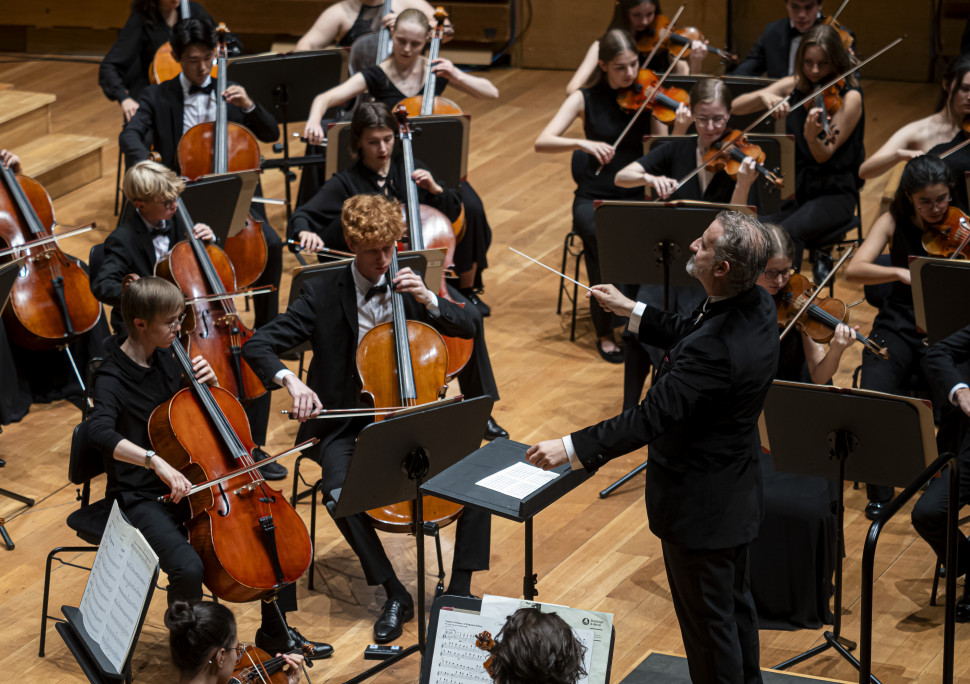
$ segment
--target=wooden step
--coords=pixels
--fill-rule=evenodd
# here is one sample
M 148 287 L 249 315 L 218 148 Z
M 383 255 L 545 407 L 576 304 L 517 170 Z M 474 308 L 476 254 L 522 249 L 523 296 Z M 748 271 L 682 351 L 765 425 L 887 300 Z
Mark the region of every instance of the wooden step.
M 39 137 L 18 147 L 17 151 L 20 156 L 25 175 L 32 177 L 45 187 L 53 200 L 99 178 L 102 174 L 102 148 L 109 144 L 109 140 L 104 138 L 69 134 L 50 134 Z
M 8 89 L 0 92 L 0 147 L 17 150 L 36 137 L 48 134 L 50 130 L 51 107 L 57 98 L 51 94 Z

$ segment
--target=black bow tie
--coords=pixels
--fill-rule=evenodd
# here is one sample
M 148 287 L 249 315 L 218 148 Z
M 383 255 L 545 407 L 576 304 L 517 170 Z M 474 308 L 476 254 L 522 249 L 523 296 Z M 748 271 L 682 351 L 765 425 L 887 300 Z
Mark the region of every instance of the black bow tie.
M 169 223 L 163 220 L 158 227 L 152 227 L 148 230 L 153 237 L 157 236 L 169 234 Z
M 388 292 L 388 283 L 384 283 L 379 285 L 371 287 L 365 294 L 365 302 L 369 301 L 374 296 L 379 294 L 383 294 Z
M 803 32 L 798 30 L 797 28 L 790 24 L 789 27 L 789 35 L 790 39 L 794 39 L 803 35 Z
M 190 84 L 189 91 L 190 96 L 197 93 L 201 93 L 208 94 L 212 93 L 214 86 L 213 82 L 210 80 L 209 84 L 205 86 L 201 86 L 194 84 Z

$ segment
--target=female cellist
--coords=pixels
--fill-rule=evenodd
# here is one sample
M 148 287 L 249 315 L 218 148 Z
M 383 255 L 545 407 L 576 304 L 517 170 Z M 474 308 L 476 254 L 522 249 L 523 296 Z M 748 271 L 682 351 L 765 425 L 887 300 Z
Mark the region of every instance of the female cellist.
M 343 251 L 347 250 L 341 216 L 344 204 L 349 198 L 357 195 L 378 194 L 403 203 L 407 201 L 404 162 L 394 140 L 398 124 L 385 105 L 378 103 L 362 103 L 355 112 L 351 124 L 350 145 L 358 159 L 354 165 L 330 178 L 308 202 L 295 211 L 288 227 L 288 237 L 299 242 L 304 249 L 313 251 L 324 245 Z M 499 396 L 485 340 L 483 319 L 480 312 L 458 289 L 449 288 L 450 298 L 463 303 L 475 320 L 476 328 L 472 358 L 457 377 L 463 392 L 468 397 L 488 395 L 497 401 Z M 412 178 L 416 184 L 419 202 L 439 210 L 451 221 L 461 212 L 458 192 L 441 186 L 422 163 L 415 160 L 416 169 Z M 502 427 L 490 418 L 486 434 L 487 439 L 509 435 Z
M 657 32 L 655 19 L 662 14 L 659 0 L 616 0 L 614 14 L 607 30 L 618 29 L 623 30 L 631 34 L 637 44 L 646 38 L 654 37 Z M 566 92 L 568 96 L 583 87 L 595 74 L 599 60 L 599 40 L 591 44 L 583 60 L 567 85 Z M 674 74 L 701 73 L 701 65 L 708 51 L 704 42 L 692 41 L 690 53 L 686 62 L 678 62 L 674 69 Z M 671 58 L 668 49 L 659 49 L 649 65 L 641 65 L 653 70 L 659 74 L 667 69 Z M 639 49 L 638 54 L 641 61 L 647 57 L 651 49 Z
M 786 116 L 786 131 L 795 137 L 796 197 L 785 203 L 777 215 L 761 217 L 764 221 L 779 223 L 790 233 L 795 246 L 795 266 L 799 267 L 805 242 L 848 224 L 854 213 L 858 191 L 862 184 L 857 173 L 864 157 L 864 120 L 863 97 L 854 77 L 849 76 L 838 93 L 842 103 L 827 123 L 824 107 L 806 105 L 789 114 L 787 102 L 775 111 L 776 116 Z M 796 74 L 779 80 L 767 87 L 738 97 L 733 102 L 732 111 L 742 114 L 770 108 L 787 96 L 793 103 L 810 94 L 818 87 L 851 67 L 852 61 L 837 32 L 830 26 L 819 24 L 805 32 L 795 56 Z
M 195 602 L 202 598 L 203 562 L 192 546 L 187 543 L 182 523 L 190 516 L 187 496 L 190 486 L 188 479 L 149 448 L 148 421 L 156 407 L 169 399 L 183 384 L 182 369 L 171 348 L 177 338 L 184 315 L 184 297 L 177 287 L 159 278 L 149 276 L 130 283 L 123 292 L 120 305 L 128 336 L 114 335 L 105 341 L 104 360 L 96 374 L 94 408 L 89 419 L 90 443 L 102 452 L 107 476 L 106 495 L 116 500 L 129 521 L 143 532 L 170 581 L 167 595 L 170 607 L 177 600 Z M 288 641 L 284 626 L 271 603 L 262 603 L 262 626 L 256 635 L 257 646 L 273 652 L 284 650 Z M 202 356 L 192 359 L 194 375 L 201 382 L 215 384 L 215 374 Z M 283 611 L 296 610 L 294 589 L 289 585 L 280 591 L 278 604 Z M 333 651 L 327 644 L 308 642 L 292 628 L 289 633 L 301 644 L 310 643 L 317 657 L 325 657 Z M 172 504 L 160 503 L 157 497 L 171 493 Z
M 891 356 L 886 362 L 863 354 L 860 387 L 895 394 L 905 394 L 911 387 L 911 378 L 916 378 L 917 387 L 926 387 L 924 334 L 916 326 L 909 266 L 909 257 L 928 255 L 922 243 L 924 231 L 947 216 L 954 179 L 947 165 L 938 158 L 930 155 L 923 155 L 910 160 L 905 166 L 889 212 L 882 215 L 874 222 L 866 238 L 847 266 L 846 280 L 867 285 L 890 283 L 891 289 L 874 320 L 872 333 L 884 340 Z M 892 497 L 892 488 L 868 486 L 869 503 L 865 513 L 872 519 L 879 514 L 884 503 Z M 877 264 L 877 259 L 888 245 L 890 265 Z
M 393 54 L 381 64 L 370 66 L 355 74 L 342 84 L 317 96 L 313 101 L 304 133 L 310 143 L 319 144 L 324 140 L 322 117 L 329 107 L 355 97 L 365 92 L 391 109 L 402 100 L 423 93 L 428 61 L 422 53 L 429 40 L 431 27 L 424 12 L 409 8 L 398 15 L 392 32 Z M 459 287 L 463 294 L 481 310 L 483 316 L 489 315 L 490 309 L 476 296 L 481 287 L 481 273 L 487 266 L 487 250 L 491 240 L 491 231 L 481 199 L 468 182 L 462 182 L 459 188 L 465 211 L 466 231 L 456 250 L 455 266 L 459 276 Z M 430 66 L 437 76 L 435 95 L 439 95 L 449 83 L 459 91 L 477 98 L 497 99 L 499 90 L 487 79 L 460 71 L 448 59 L 440 58 Z
M 612 145 L 634 115 L 622 109 L 617 102 L 618 94 L 635 83 L 639 67 L 637 49 L 631 34 L 619 29 L 611 29 L 598 41 L 599 57 L 597 69 L 585 87 L 569 96 L 535 141 L 536 152 L 549 153 L 573 152 L 573 175 L 577 185 L 573 202 L 573 229 L 583 240 L 586 269 L 591 285 L 601 282 L 593 216 L 594 201 L 598 199 L 640 199 L 642 192 L 619 188 L 613 183 L 616 172 L 641 155 L 643 135 L 651 131 L 653 117 L 643 112 L 616 150 Z M 623 363 L 623 352 L 614 340 L 610 316 L 591 298 L 590 309 L 597 340 L 597 349 L 602 358 L 611 363 Z M 584 138 L 569 137 L 564 134 L 577 119 L 583 122 Z M 656 128 L 657 133 L 666 133 L 665 128 Z
M 180 19 L 180 0 L 135 0 L 132 4 L 130 15 L 114 43 L 102 61 L 98 77 L 99 83 L 106 97 L 119 103 L 123 111 L 126 122 L 131 120 L 138 108 L 138 99 L 141 93 L 149 84 L 149 67 L 156 52 L 161 45 L 170 41 L 172 28 Z M 191 16 L 204 21 L 214 27 L 216 23 L 201 5 L 194 1 L 189 3 Z
M 194 603 L 178 600 L 170 606 L 164 616 L 165 625 L 170 630 L 169 641 L 171 658 L 179 673 L 179 684 L 229 684 L 236 670 L 253 666 L 256 661 L 251 647 L 241 644 L 237 636 L 236 620 L 231 610 L 222 604 L 208 601 Z M 297 684 L 302 676 L 303 655 L 295 653 L 276 653 L 278 672 L 285 667 L 287 684 Z M 257 675 L 251 679 L 240 679 L 236 681 L 263 681 Z
M 358 433 L 373 419 L 364 417 L 327 420 L 307 420 L 322 409 L 342 409 L 362 406 L 362 378 L 370 369 L 357 369 L 355 362 L 358 344 L 374 327 L 391 319 L 393 297 L 401 297 L 407 320 L 426 324 L 444 335 L 468 338 L 476 333 L 477 326 L 469 306 L 463 308 L 428 290 L 421 278 L 407 268 L 401 269 L 389 285 L 387 275 L 397 243 L 405 230 L 399 204 L 377 194 L 356 195 L 344 201 L 341 221 L 346 243 L 355 256 L 351 265 L 322 273 L 304 286 L 301 296 L 271 323 L 258 330 L 243 347 L 243 356 L 267 386 L 283 385 L 293 399 L 293 413 L 302 422 L 297 441 L 318 437 L 321 444 L 308 453 L 322 465 L 324 499 L 331 501 L 331 492 L 343 486 Z M 358 557 L 369 585 L 383 585 L 387 597 L 373 631 L 377 643 L 389 642 L 401 636 L 403 623 L 414 617 L 413 600 L 397 576 L 370 521 L 362 513 L 334 521 Z M 472 572 L 488 568 L 489 515 L 466 508 L 458 522 L 453 568 L 447 594 L 469 595 Z M 280 361 L 278 353 L 309 341 L 314 352 L 305 384 Z M 411 358 L 420 358 L 421 350 L 413 349 Z

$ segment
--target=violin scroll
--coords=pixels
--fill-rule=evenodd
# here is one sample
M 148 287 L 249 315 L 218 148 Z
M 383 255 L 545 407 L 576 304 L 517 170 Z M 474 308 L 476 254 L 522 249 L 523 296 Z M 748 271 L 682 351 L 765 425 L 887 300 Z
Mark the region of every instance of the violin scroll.
M 495 647 L 496 643 L 489 632 L 486 630 L 476 635 L 476 647 L 489 652 L 490 654 Z M 488 659 L 482 664 L 488 674 L 492 677 L 492 668 L 493 656 L 489 655 Z

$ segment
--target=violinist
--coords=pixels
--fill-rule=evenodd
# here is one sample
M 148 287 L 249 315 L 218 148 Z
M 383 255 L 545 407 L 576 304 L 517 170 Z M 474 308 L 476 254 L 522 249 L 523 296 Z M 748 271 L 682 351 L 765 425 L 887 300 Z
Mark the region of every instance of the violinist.
M 637 47 L 631 35 L 620 29 L 611 29 L 598 41 L 599 57 L 596 70 L 584 87 L 569 96 L 535 141 L 535 151 L 542 153 L 573 153 L 572 165 L 573 177 L 577 184 L 572 207 L 572 230 L 582 238 L 587 276 L 592 285 L 601 283 L 594 219 L 594 201 L 598 199 L 636 200 L 643 196 L 640 192 L 617 187 L 614 183 L 616 172 L 641 155 L 643 136 L 650 132 L 665 133 L 661 123 L 652 124 L 647 111 L 641 115 L 617 148 L 612 146 L 634 114 L 624 110 L 617 103 L 618 93 L 634 84 L 639 70 Z M 601 357 L 609 363 L 623 363 L 623 352 L 613 339 L 612 317 L 594 299 L 590 299 L 590 310 L 597 340 L 597 349 Z M 582 120 L 584 138 L 565 136 L 575 120 Z
M 970 55 L 964 55 L 948 63 L 944 74 L 936 113 L 907 124 L 894 133 L 877 151 L 866 158 L 859 170 L 860 177 L 868 179 L 877 177 L 890 170 L 898 163 L 906 161 L 926 153 L 941 145 L 949 146 L 963 139 L 963 126 L 970 114 Z
M 923 155 L 910 160 L 905 166 L 889 212 L 882 215 L 874 222 L 865 240 L 848 265 L 846 275 L 847 281 L 871 285 L 890 283 L 891 289 L 874 320 L 872 334 L 884 340 L 890 355 L 888 360 L 880 360 L 866 354 L 862 358 L 861 388 L 895 394 L 906 394 L 912 387 L 912 378 L 916 377 L 917 387 L 926 387 L 924 334 L 916 326 L 909 266 L 909 257 L 928 255 L 922 244 L 923 233 L 948 215 L 953 177 L 947 165 L 935 156 Z M 869 485 L 867 489 L 869 501 L 865 514 L 873 520 L 892 497 L 893 488 Z M 889 246 L 890 265 L 877 264 L 877 258 Z
M 138 101 L 141 94 L 149 85 L 149 69 L 158 48 L 171 39 L 172 29 L 180 19 L 180 0 L 137 0 L 132 2 L 131 13 L 113 45 L 103 59 L 99 68 L 98 81 L 106 97 L 119 103 L 123 111 L 126 123 L 131 120 L 138 108 Z M 214 27 L 215 21 L 198 2 L 189 2 L 191 16 Z
M 231 610 L 223 604 L 207 601 L 192 603 L 179 600 L 170 605 L 164 616 L 165 625 L 170 630 L 169 641 L 171 658 L 179 673 L 179 684 L 230 684 L 235 667 L 248 665 L 249 655 L 237 636 L 236 620 Z M 297 653 L 276 653 L 286 662 L 286 684 L 297 684 L 302 676 L 303 656 Z
M 152 147 L 160 154 L 162 164 L 178 173 L 177 146 L 182 135 L 196 124 L 215 121 L 216 96 L 226 100 L 229 121 L 245 125 L 262 142 L 273 142 L 279 138 L 279 128 L 272 114 L 264 107 L 251 99 L 242 85 L 230 83 L 224 93 L 214 93 L 215 82 L 210 75 L 216 43 L 214 29 L 205 22 L 193 18 L 181 22 L 174 28 L 171 42 L 173 54 L 182 66 L 182 73 L 177 77 L 146 89 L 139 102 L 139 110 L 118 137 L 128 168 L 147 158 Z M 278 291 L 253 298 L 255 326 L 263 325 L 278 313 L 278 292 L 282 270 L 282 242 L 267 220 L 260 204 L 254 204 L 251 209 L 262 222 L 262 230 L 268 249 L 266 268 L 253 285 L 273 285 Z
M 624 31 L 632 35 L 638 47 L 638 56 L 640 61 L 645 60 L 653 47 L 639 48 L 640 44 L 656 38 L 658 33 L 656 18 L 662 15 L 659 0 L 616 0 L 613 17 L 606 31 L 616 29 Z M 590 81 L 596 74 L 600 58 L 599 40 L 592 43 L 566 88 L 567 96 L 577 91 Z M 703 60 L 707 53 L 706 44 L 700 41 L 692 41 L 691 49 L 686 62 L 681 61 L 674 67 L 674 74 L 700 73 Z M 669 50 L 662 47 L 655 55 L 650 64 L 642 65 L 658 73 L 664 73 L 669 66 L 671 58 Z
M 428 43 L 431 29 L 427 16 L 417 9 L 406 9 L 398 15 L 391 33 L 393 52 L 382 64 L 368 66 L 338 86 L 316 96 L 313 101 L 304 132 L 310 144 L 321 144 L 325 136 L 321 117 L 330 107 L 365 93 L 392 110 L 396 104 L 409 97 L 423 94 L 428 61 L 422 52 Z M 481 310 L 483 316 L 489 315 L 490 309 L 476 295 L 482 288 L 481 272 L 487 267 L 487 253 L 492 233 L 481 198 L 466 180 L 458 187 L 465 210 L 466 232 L 456 249 L 455 266 L 459 276 L 459 290 Z M 437 76 L 434 96 L 439 96 L 449 84 L 461 92 L 479 99 L 497 99 L 499 90 L 487 79 L 461 71 L 449 60 L 440 57 L 431 67 Z M 316 189 L 301 187 L 301 191 L 311 192 Z
M 587 674 L 583 666 L 584 657 L 586 649 L 568 624 L 556 612 L 546 613 L 535 607 L 525 607 L 517 610 L 509 616 L 498 634 L 491 650 L 491 664 L 488 671 L 496 684 L 575 684 Z
M 378 103 L 363 103 L 356 109 L 351 125 L 350 144 L 358 159 L 354 165 L 330 178 L 308 202 L 295 211 L 289 225 L 288 237 L 300 242 L 302 248 L 313 251 L 325 246 L 344 251 L 348 249 L 342 222 L 343 207 L 349 198 L 358 195 L 381 195 L 402 203 L 407 201 L 403 160 L 399 152 L 395 155 L 397 123 L 385 105 Z M 484 332 L 484 322 L 479 308 L 461 290 L 449 287 L 449 294 L 455 301 L 462 302 L 475 323 L 474 345 L 471 358 L 457 377 L 464 395 L 471 397 L 487 395 L 498 401 L 499 393 L 492 369 Z M 420 161 L 416 159 L 413 179 L 416 183 L 419 202 L 440 210 L 451 222 L 460 214 L 461 204 L 459 193 L 454 190 L 442 187 Z M 491 416 L 487 424 L 485 439 L 508 437 L 507 433 Z
M 768 24 L 747 56 L 733 71 L 731 75 L 746 76 L 760 76 L 765 75 L 769 78 L 778 79 L 794 74 L 798 62 L 796 55 L 803 36 L 808 30 L 822 20 L 822 0 L 785 0 L 787 17 Z
M 340 47 L 350 47 L 361 37 L 376 32 L 379 28 L 391 29 L 400 13 L 407 9 L 415 9 L 424 13 L 430 22 L 435 20 L 435 10 L 431 5 L 423 0 L 393 0 L 391 4 L 392 12 L 382 16 L 384 0 L 340 0 L 324 10 L 307 33 L 302 36 L 296 46 L 296 50 L 318 50 L 334 45 Z M 449 20 L 446 19 L 444 41 L 450 40 L 454 33 Z
M 357 195 L 344 202 L 342 221 L 345 240 L 356 259 L 345 268 L 326 272 L 306 284 L 300 297 L 272 322 L 257 331 L 243 347 L 243 356 L 267 387 L 284 386 L 293 398 L 293 412 L 301 422 L 297 441 L 318 437 L 321 443 L 308 453 L 322 465 L 324 500 L 332 501 L 330 492 L 341 487 L 347 472 L 358 434 L 372 418 L 308 420 L 322 409 L 354 408 L 362 405 L 362 382 L 354 360 L 358 344 L 372 327 L 391 319 L 392 297 L 399 296 L 388 291 L 389 285 L 402 296 L 407 319 L 421 321 L 449 336 L 469 338 L 477 332 L 474 318 L 469 311 L 427 290 L 422 279 L 406 267 L 400 271 L 392 284 L 385 279 L 397 243 L 405 229 L 399 205 L 379 195 Z M 387 598 L 373 629 L 376 642 L 387 643 L 402 635 L 403 624 L 414 617 L 414 601 L 398 578 L 371 522 L 362 514 L 337 519 L 335 523 L 359 559 L 369 585 L 383 585 Z M 452 574 L 446 594 L 470 595 L 472 572 L 487 569 L 489 558 L 490 515 L 467 507 L 458 521 Z M 314 352 L 305 384 L 279 360 L 279 354 L 308 340 Z
M 783 205 L 779 213 L 761 218 L 765 221 L 779 223 L 790 233 L 795 247 L 795 267 L 799 268 L 805 244 L 809 241 L 846 225 L 854 214 L 858 192 L 863 182 L 858 177 L 858 170 L 864 158 L 864 113 L 862 92 L 851 74 L 837 95 L 841 104 L 830 118 L 829 135 L 825 135 L 824 107 L 805 105 L 790 113 L 787 102 L 774 111 L 776 116 L 786 116 L 786 132 L 795 137 L 796 196 Z M 810 94 L 833 77 L 851 68 L 852 60 L 834 29 L 821 23 L 808 30 L 800 43 L 796 55 L 797 75 L 784 78 L 767 87 L 735 98 L 732 111 L 742 114 L 770 108 L 786 97 L 795 102 Z
M 159 558 L 160 565 L 169 578 L 167 596 L 170 607 L 178 600 L 195 602 L 202 599 L 203 561 L 187 540 L 183 524 L 189 515 L 188 495 L 190 480 L 151 450 L 147 422 L 155 408 L 169 399 L 183 384 L 182 369 L 171 348 L 177 337 L 184 314 L 184 297 L 177 287 L 159 278 L 148 276 L 132 282 L 123 291 L 120 306 L 128 336 L 113 335 L 106 340 L 104 360 L 95 375 L 94 406 L 89 422 L 91 444 L 102 452 L 107 477 L 106 496 L 116 500 L 129 522 L 139 529 Z M 256 635 L 257 646 L 273 653 L 286 649 L 290 634 L 299 644 L 313 645 L 315 657 L 325 657 L 333 652 L 328 644 L 308 642 L 296 630 L 281 623 L 274 607 L 265 601 L 262 605 L 262 626 Z M 202 356 L 192 359 L 196 379 L 211 385 L 216 385 L 215 374 Z M 295 585 L 288 585 L 279 591 L 277 603 L 283 612 L 296 610 Z M 171 493 L 172 503 L 160 503 L 157 497 Z

